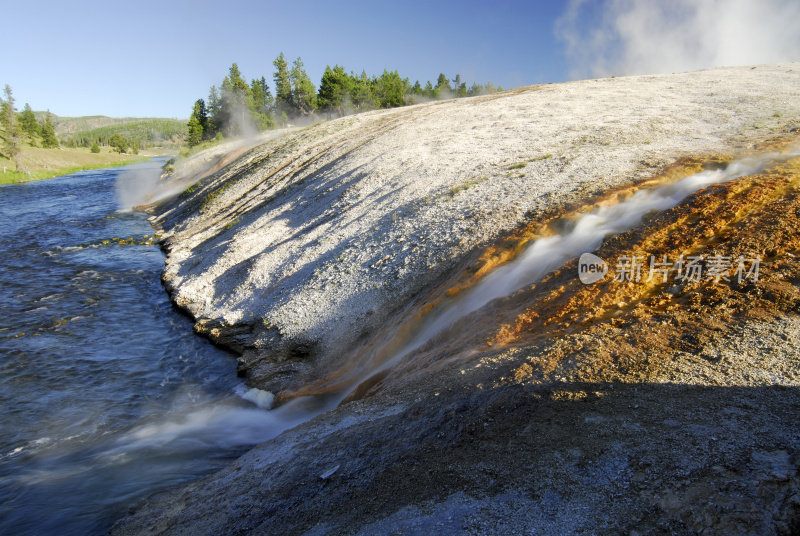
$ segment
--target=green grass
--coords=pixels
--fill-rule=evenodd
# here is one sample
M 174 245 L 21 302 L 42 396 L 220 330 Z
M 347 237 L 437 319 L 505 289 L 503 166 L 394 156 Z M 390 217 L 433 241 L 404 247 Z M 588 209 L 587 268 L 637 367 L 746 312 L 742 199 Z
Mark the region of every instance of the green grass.
M 100 169 L 123 166 L 150 160 L 148 156 L 139 156 L 128 160 L 103 163 L 91 165 L 75 166 L 66 167 L 52 170 L 35 170 L 28 173 L 21 171 L 13 171 L 9 170 L 4 173 L 0 169 L 0 185 L 13 184 L 42 180 L 87 170 Z
M 450 196 L 453 197 L 460 192 L 467 190 L 471 187 L 477 185 L 489 178 L 486 176 L 479 177 L 475 177 L 468 179 L 462 183 L 451 187 L 450 190 Z
M 527 166 L 527 163 L 523 162 L 519 162 L 511 165 L 506 169 L 510 170 L 514 170 L 523 168 Z
M 215 190 L 209 193 L 203 200 L 200 207 L 201 212 L 203 213 L 207 212 L 210 207 L 215 200 L 228 189 L 233 186 L 233 182 L 227 182 Z
M 184 198 L 188 197 L 194 193 L 197 189 L 197 184 L 195 183 L 186 188 L 184 191 L 179 194 L 179 198 Z

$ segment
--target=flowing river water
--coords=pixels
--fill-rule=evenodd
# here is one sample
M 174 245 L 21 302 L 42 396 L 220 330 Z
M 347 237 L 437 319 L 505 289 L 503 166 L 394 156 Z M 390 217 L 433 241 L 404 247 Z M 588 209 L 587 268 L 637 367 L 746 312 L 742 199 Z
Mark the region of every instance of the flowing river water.
M 119 245 L 111 238 L 133 238 L 141 244 L 153 231 L 143 214 L 118 211 L 117 184 L 158 176 L 162 162 L 157 160 L 123 169 L 88 171 L 44 181 L 0 187 L 0 412 L 0 534 L 102 534 L 136 500 L 159 488 L 191 480 L 222 466 L 245 447 L 272 435 L 269 414 L 236 394 L 248 395 L 236 376 L 235 359 L 193 334 L 191 321 L 173 309 L 159 280 L 164 258 L 157 245 Z

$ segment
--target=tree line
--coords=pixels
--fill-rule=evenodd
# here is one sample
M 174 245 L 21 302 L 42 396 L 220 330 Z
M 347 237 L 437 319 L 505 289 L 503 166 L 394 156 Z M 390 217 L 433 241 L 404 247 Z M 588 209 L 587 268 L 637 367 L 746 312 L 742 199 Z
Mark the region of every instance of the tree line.
M 110 142 L 115 135 L 122 137 L 130 149 L 145 148 L 155 146 L 165 146 L 182 144 L 186 135 L 186 122 L 175 119 L 147 118 L 143 119 L 127 120 L 122 122 L 104 126 L 85 128 L 61 135 L 61 144 L 68 147 L 82 147 L 105 146 L 116 147 Z
M 2 155 L 15 162 L 16 170 L 20 170 L 19 156 L 24 142 L 26 142 L 32 146 L 40 145 L 45 148 L 58 148 L 59 144 L 52 121 L 51 114 L 48 112 L 41 121 L 37 120 L 30 106 L 26 103 L 22 111 L 17 113 L 15 97 L 11 88 L 7 83 L 4 88 L 3 96 L 0 100 L 0 126 L 2 126 Z
M 233 63 L 219 87 L 212 85 L 207 100 L 200 98 L 195 101 L 187 127 L 187 139 L 190 146 L 195 146 L 203 141 L 217 137 L 246 135 L 278 126 L 284 126 L 297 119 L 322 114 L 330 118 L 374 109 L 398 107 L 436 99 L 466 97 L 501 91 L 502 87 L 472 83 L 469 87 L 458 73 L 452 81 L 442 72 L 434 84 L 429 81 L 423 86 L 417 80 L 413 85 L 396 71 L 385 70 L 380 76 L 368 76 L 364 70 L 358 75 L 338 65 L 326 67 L 317 89 L 306 72 L 302 60 L 298 57 L 290 66 L 282 52 L 273 62 L 274 70 L 272 78 L 275 90 L 274 97 L 264 76 L 252 79 L 248 85 L 237 64 Z

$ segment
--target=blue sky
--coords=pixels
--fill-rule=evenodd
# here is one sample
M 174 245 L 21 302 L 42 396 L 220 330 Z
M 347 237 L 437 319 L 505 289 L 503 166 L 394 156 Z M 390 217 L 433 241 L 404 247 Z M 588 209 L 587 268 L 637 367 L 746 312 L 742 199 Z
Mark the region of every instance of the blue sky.
M 0 84 L 11 84 L 20 107 L 28 101 L 35 110 L 49 109 L 59 115 L 86 115 L 187 117 L 194 99 L 206 96 L 210 85 L 219 83 L 234 60 L 247 78 L 265 75 L 271 84 L 273 58 L 282 50 L 290 60 L 300 55 L 312 79 L 317 85 L 326 64 L 340 63 L 348 70 L 378 74 L 385 68 L 396 69 L 411 80 L 435 80 L 440 71 L 452 78 L 459 72 L 466 81 L 493 82 L 506 88 L 538 83 L 563 81 L 578 77 L 635 72 L 619 59 L 641 45 L 625 33 L 631 14 L 640 9 L 643 22 L 665 19 L 659 0 L 470 1 L 413 1 L 261 2 L 240 0 L 59 2 L 25 1 L 8 2 L 3 8 L 4 22 L 0 38 Z M 760 0 L 785 9 L 772 21 L 765 21 L 764 39 L 780 40 L 774 50 L 788 50 L 788 59 L 799 59 L 797 42 L 768 27 L 796 14 L 793 0 Z M 690 68 L 738 62 L 739 57 L 715 55 Z M 762 56 L 744 57 L 762 62 L 787 59 L 767 46 Z M 660 64 L 650 65 L 637 54 L 635 71 L 657 71 Z M 726 46 L 721 37 L 714 37 L 717 49 Z M 680 69 L 684 64 L 676 60 L 669 68 Z M 671 29 L 681 21 L 670 20 Z M 745 11 L 741 17 L 754 17 Z M 663 38 L 674 39 L 673 32 Z
M 218 84 L 234 60 L 247 78 L 265 75 L 271 85 L 272 61 L 282 50 L 290 60 L 300 55 L 313 82 L 318 83 L 326 64 L 340 63 L 348 70 L 378 74 L 385 68 L 395 69 L 412 80 L 434 80 L 442 71 L 452 78 L 457 72 L 469 81 L 491 82 L 507 87 L 564 79 L 566 75 L 560 46 L 553 41 L 553 22 L 563 7 L 556 2 L 499 2 L 477 1 L 443 2 L 345 2 L 168 1 L 43 2 L 32 0 L 10 2 L 3 7 L 5 22 L 0 36 L 0 84 L 10 84 L 20 105 L 28 101 L 35 110 L 47 109 L 59 115 L 87 115 L 187 117 L 196 98 L 205 97 L 211 84 Z

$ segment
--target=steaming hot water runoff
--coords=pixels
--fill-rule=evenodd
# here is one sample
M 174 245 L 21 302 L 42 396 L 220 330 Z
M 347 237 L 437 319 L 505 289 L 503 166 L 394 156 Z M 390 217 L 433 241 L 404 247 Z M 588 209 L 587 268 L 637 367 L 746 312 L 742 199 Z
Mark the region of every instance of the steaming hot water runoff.
M 401 360 L 460 319 L 497 299 L 536 282 L 548 273 L 585 252 L 591 252 L 600 246 L 605 237 L 632 229 L 651 211 L 661 211 L 675 206 L 687 196 L 708 186 L 759 172 L 769 165 L 799 155 L 800 151 L 785 154 L 769 153 L 732 162 L 723 168 L 703 171 L 684 178 L 676 183 L 650 189 L 642 189 L 623 201 L 615 204 L 602 206 L 581 216 L 566 230 L 560 234 L 541 238 L 531 243 L 512 261 L 493 270 L 471 288 L 452 298 L 447 299 L 428 312 L 416 329 L 397 329 L 395 336 L 377 350 L 364 355 L 357 355 L 331 376 L 336 380 L 322 381 L 307 392 L 343 392 L 342 400 L 361 382 L 394 366 Z
M 0 286 L 5 321 L 0 328 L 0 351 L 3 355 L 0 394 L 5 412 L 0 447 L 0 533 L 33 534 L 56 531 L 63 534 L 103 533 L 133 503 L 157 489 L 194 479 L 227 463 L 246 447 L 266 440 L 341 403 L 363 380 L 390 368 L 464 316 L 535 281 L 574 257 L 597 248 L 606 236 L 633 228 L 650 211 L 668 209 L 698 189 L 759 171 L 788 154 L 738 160 L 721 169 L 704 171 L 667 186 L 637 192 L 625 201 L 584 214 L 565 233 L 536 240 L 510 262 L 494 270 L 474 286 L 429 311 L 415 333 L 399 328 L 382 350 L 354 357 L 316 391 L 328 394 L 301 396 L 269 411 L 270 394 L 245 388 L 236 377 L 236 360 L 191 333 L 191 323 L 173 310 L 158 279 L 164 256 L 144 238 L 153 232 L 144 216 L 119 209 L 130 205 L 126 193 L 115 199 L 115 182 L 123 184 L 122 192 L 136 192 L 126 181 L 151 182 L 159 172 L 160 161 L 130 167 L 137 173 L 113 170 L 83 172 L 47 181 L 2 187 L 0 198 Z M 117 238 L 132 238 L 137 245 L 119 245 Z

